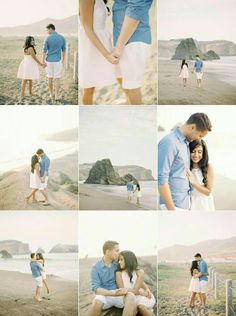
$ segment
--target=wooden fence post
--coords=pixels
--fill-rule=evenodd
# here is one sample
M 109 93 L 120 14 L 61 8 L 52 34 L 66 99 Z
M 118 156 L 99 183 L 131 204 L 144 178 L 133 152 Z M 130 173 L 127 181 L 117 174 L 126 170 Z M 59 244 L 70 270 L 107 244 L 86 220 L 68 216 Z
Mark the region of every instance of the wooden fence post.
M 232 280 L 226 280 L 226 316 L 232 316 L 233 314 L 231 310 L 232 306 Z
M 74 58 L 73 73 L 73 79 L 76 84 L 78 83 L 78 51 L 74 53 Z
M 211 282 L 211 275 L 212 269 L 211 266 L 208 270 L 209 275 L 208 278 L 209 278 L 209 282 Z
M 213 290 L 214 288 L 214 274 L 215 270 L 213 268 L 212 270 L 211 274 L 212 273 L 211 279 L 211 283 Z
M 65 67 L 66 65 L 66 70 L 68 70 L 70 66 L 70 49 L 71 51 L 70 47 L 70 43 L 68 42 L 67 41 L 66 48 L 66 60 Z
M 217 299 L 218 298 L 219 286 L 219 279 L 218 274 L 216 271 L 215 273 L 214 288 L 214 298 Z

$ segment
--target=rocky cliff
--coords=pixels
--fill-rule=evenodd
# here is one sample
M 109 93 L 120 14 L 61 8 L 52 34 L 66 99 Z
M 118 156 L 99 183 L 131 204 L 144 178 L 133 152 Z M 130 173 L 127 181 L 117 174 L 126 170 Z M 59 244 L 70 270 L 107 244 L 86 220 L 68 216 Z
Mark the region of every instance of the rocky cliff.
M 29 244 L 23 243 L 19 241 L 15 240 L 3 240 L 5 241 L 0 241 L 0 251 L 4 250 L 13 255 L 29 254 L 30 253 Z
M 181 40 L 180 44 L 177 46 L 174 56 L 170 59 L 175 60 L 180 60 L 185 59 L 190 60 L 195 59 L 196 55 L 199 55 L 201 59 L 203 56 L 203 55 L 201 51 L 197 46 L 196 42 L 191 38 L 186 38 L 188 39 Z
M 2 250 L 1 252 L 0 250 L 0 258 L 5 259 L 11 259 L 12 257 L 12 255 L 8 252 L 6 250 Z
M 207 51 L 207 52 L 203 54 L 203 60 L 211 60 L 220 59 L 220 56 L 213 51 L 214 50 L 211 50 Z
M 78 245 L 72 245 L 62 244 L 58 244 L 54 246 L 53 247 L 49 252 L 50 253 L 77 253 L 78 251 Z

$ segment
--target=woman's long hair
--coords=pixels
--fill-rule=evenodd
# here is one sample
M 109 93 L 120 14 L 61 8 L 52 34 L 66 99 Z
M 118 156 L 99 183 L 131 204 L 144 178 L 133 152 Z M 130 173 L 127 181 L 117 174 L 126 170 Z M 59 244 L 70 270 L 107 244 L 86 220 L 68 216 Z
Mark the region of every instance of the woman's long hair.
M 26 52 L 28 48 L 32 47 L 34 51 L 35 55 L 36 54 L 35 45 L 32 45 L 32 40 L 34 40 L 34 37 L 30 36 L 27 36 L 25 40 L 25 43 L 23 47 L 24 48 L 24 52 Z
M 122 255 L 124 259 L 125 265 L 125 270 L 130 278 L 130 282 L 132 282 L 133 272 L 134 271 L 138 270 L 138 263 L 137 258 L 133 252 L 129 251 L 123 251 L 119 254 Z M 121 271 L 122 271 L 121 267 L 119 266 L 118 270 Z
M 209 159 L 207 146 L 205 142 L 202 140 L 195 140 L 189 143 L 190 152 L 191 154 L 194 150 L 196 148 L 200 146 L 202 147 L 203 151 L 202 158 L 198 163 L 198 165 L 202 173 L 203 177 L 203 182 L 204 186 L 207 186 L 207 175 L 209 163 Z M 192 159 L 190 165 L 190 170 L 194 169 L 193 168 L 193 164 Z
M 192 260 L 192 264 L 190 270 L 192 276 L 193 276 L 193 272 L 195 269 L 199 270 L 198 265 L 198 261 L 194 260 L 193 262 Z
M 136 186 L 138 190 L 139 192 L 140 190 L 140 184 L 138 182 Z
M 108 1 L 109 0 L 103 0 L 105 4 L 106 5 L 107 5 Z M 110 14 L 110 10 L 108 6 L 106 6 L 108 11 Z
M 182 60 L 181 69 L 183 69 L 183 67 L 185 64 L 188 68 L 188 64 L 187 64 L 185 59 Z
M 38 260 L 42 260 L 43 262 L 43 267 L 44 265 L 45 261 L 43 256 L 42 253 L 37 253 L 37 256 Z
M 34 173 L 34 171 L 36 163 L 40 162 L 39 161 L 38 156 L 37 155 L 33 155 L 31 159 L 31 172 Z

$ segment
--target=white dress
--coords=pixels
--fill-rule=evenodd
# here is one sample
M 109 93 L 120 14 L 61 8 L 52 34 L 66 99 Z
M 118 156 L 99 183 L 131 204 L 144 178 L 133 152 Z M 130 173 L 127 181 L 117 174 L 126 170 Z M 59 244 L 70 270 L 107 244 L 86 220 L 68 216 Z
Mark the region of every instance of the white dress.
M 155 304 L 155 299 L 153 295 L 154 294 L 151 294 L 151 298 L 145 297 L 147 296 L 137 295 L 135 297 L 136 301 L 136 305 L 142 305 L 146 307 L 147 309 L 152 310 Z M 132 290 L 134 286 L 137 279 L 137 275 L 135 271 L 133 273 L 133 277 L 131 282 L 130 279 L 130 278 L 126 271 L 122 271 L 122 278 L 124 285 L 124 287 L 128 290 Z M 144 289 L 140 288 L 139 291 L 140 293 L 144 292 Z
M 34 80 L 38 80 L 39 78 L 39 68 L 37 62 L 33 59 L 31 55 L 26 55 L 25 53 L 24 58 L 21 62 L 18 69 L 17 78 L 23 79 Z
M 189 290 L 191 292 L 200 293 L 200 282 L 199 278 L 196 278 L 192 277 L 190 281 Z
M 33 189 L 40 189 L 41 185 L 41 180 L 38 175 L 35 169 L 34 168 L 34 173 L 31 172 L 30 175 L 30 188 Z
M 38 265 L 40 266 L 42 270 L 40 270 L 41 275 L 43 280 L 46 280 L 46 275 L 43 264 L 41 262 L 37 261 Z
M 79 34 L 79 86 L 82 88 L 98 87 L 102 87 L 114 84 L 116 81 L 116 67 L 105 59 L 105 58 L 100 52 L 93 44 L 87 36 L 85 32 L 81 22 L 80 21 Z M 106 24 L 108 13 L 107 9 L 103 0 L 95 0 L 94 11 L 94 31 L 106 49 L 111 52 L 113 48 L 111 35 L 106 28 Z
M 191 206 L 190 210 L 197 211 L 215 211 L 215 209 L 213 195 L 211 194 L 208 196 L 203 194 L 194 188 L 192 192 L 191 199 Z M 203 176 L 201 171 L 198 167 L 198 169 L 191 169 L 192 173 L 196 179 L 199 184 L 203 185 L 202 179 L 203 181 Z
M 179 77 L 182 78 L 189 78 L 189 70 L 187 66 L 187 65 L 184 64 L 182 69 L 181 70 Z

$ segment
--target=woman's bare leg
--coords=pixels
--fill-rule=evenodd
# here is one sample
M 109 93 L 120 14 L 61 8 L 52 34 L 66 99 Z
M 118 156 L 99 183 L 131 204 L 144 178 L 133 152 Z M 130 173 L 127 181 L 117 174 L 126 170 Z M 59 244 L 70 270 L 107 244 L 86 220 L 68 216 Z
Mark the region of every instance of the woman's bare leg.
M 50 293 L 49 288 L 47 282 L 46 278 L 45 280 L 44 278 L 43 282 L 46 288 L 47 292 L 48 295 Z
M 130 105 L 130 103 L 128 91 L 127 89 L 123 89 L 122 86 L 122 78 L 117 78 L 117 81 L 120 86 L 123 90 L 125 94 L 126 98 L 126 101 L 127 105 Z
M 21 97 L 24 97 L 25 95 L 25 91 L 27 82 L 28 81 L 24 79 L 22 80 L 21 89 Z
M 33 202 L 35 198 L 35 194 L 38 189 L 32 189 L 31 193 L 30 193 L 26 198 L 27 203 L 32 196 L 33 198 Z
M 84 105 L 92 105 L 93 103 L 93 99 L 95 88 L 96 87 L 91 87 L 93 88 L 85 88 L 83 91 L 83 98 L 82 100 Z
M 31 80 L 29 80 L 29 93 L 31 97 L 32 95 L 32 91 L 33 81 Z

